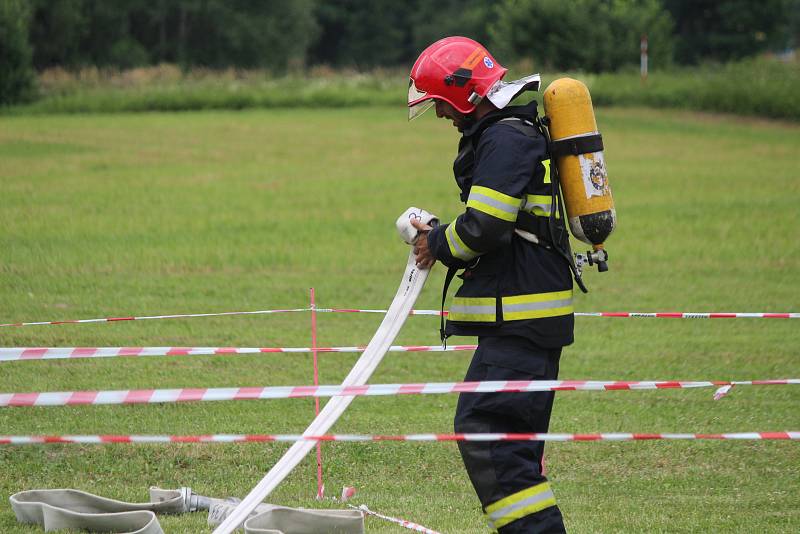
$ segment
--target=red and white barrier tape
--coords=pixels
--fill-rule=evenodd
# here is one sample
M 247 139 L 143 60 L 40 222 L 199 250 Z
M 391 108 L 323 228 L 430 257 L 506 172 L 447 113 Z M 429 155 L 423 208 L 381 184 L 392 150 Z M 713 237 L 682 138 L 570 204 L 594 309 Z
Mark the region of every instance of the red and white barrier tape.
M 628 390 L 684 389 L 713 387 L 718 388 L 716 398 L 726 394 L 732 386 L 799 385 L 800 379 L 776 379 L 772 380 L 733 381 L 593 381 L 555 380 L 525 381 L 492 381 L 392 384 L 336 385 L 209 388 L 157 389 L 91 391 L 8 393 L 0 394 L 0 407 L 90 405 L 161 403 L 278 399 L 316 397 L 344 397 L 419 394 L 526 392 L 559 391 L 605 391 Z
M 301 312 L 309 311 L 311 308 L 299 308 L 295 309 L 283 309 L 244 311 L 181 314 L 142 316 L 129 316 L 88 319 L 26 322 L 0 324 L 0 327 L 11 327 L 32 326 L 51 325 L 74 324 L 101 323 L 147 320 L 188 318 L 224 316 L 254 315 Z
M 220 434 L 198 435 L 12 435 L 0 436 L 0 445 L 72 444 L 157 443 L 220 443 L 265 442 L 331 441 L 344 442 L 369 442 L 392 441 L 415 442 L 484 441 L 541 441 L 564 442 L 631 441 L 669 440 L 800 440 L 800 431 L 781 431 L 777 432 L 710 433 L 605 433 L 583 434 L 561 433 L 480 433 L 440 434 L 434 433 L 394 435 L 331 434 L 321 435 L 281 434 Z
M 348 505 L 349 508 L 360 511 L 365 514 L 385 520 L 398 525 L 404 528 L 426 534 L 440 534 L 439 532 L 410 521 L 389 516 L 384 515 L 370 510 L 367 506 L 362 504 L 361 506 L 357 507 L 352 505 Z
M 708 313 L 704 312 L 576 312 L 574 315 L 584 317 L 605 317 L 628 318 L 667 318 L 690 319 L 719 319 L 742 318 L 787 319 L 796 319 L 800 318 L 800 313 L 733 312 L 712 312 Z
M 353 346 L 349 347 L 162 347 L 20 347 L 0 348 L 0 361 L 40 360 L 47 359 L 69 359 L 92 358 L 127 357 L 206 355 L 237 355 L 267 353 L 298 353 L 333 352 L 352 353 L 365 351 L 365 346 Z M 426 352 L 471 351 L 476 349 L 478 345 L 450 345 L 444 348 L 440 345 L 426 346 L 403 346 L 395 345 L 388 349 L 393 352 Z
M 382 314 L 386 313 L 386 310 L 378 309 L 361 309 L 339 308 L 317 308 L 317 312 L 330 313 L 373 313 Z M 438 310 L 418 310 L 412 309 L 409 313 L 410 316 L 433 316 L 448 315 L 448 311 L 442 312 Z
M 576 312 L 574 316 L 581 317 L 647 318 L 713 319 L 730 318 L 794 319 L 800 319 L 800 313 L 792 312 L 785 313 L 761 312 Z M 267 314 L 301 312 L 310 311 L 310 308 L 297 308 L 295 309 L 283 309 L 227 312 L 141 316 L 113 317 L 89 319 L 9 323 L 0 324 L 0 327 L 12 327 L 73 324 L 101 323 L 142 320 L 206 317 Z M 316 308 L 317 313 L 387 313 L 384 309 Z M 427 315 L 440 316 L 442 312 L 435 310 L 411 310 L 410 315 Z M 444 315 L 449 314 L 445 310 Z
M 747 318 L 780 319 L 800 319 L 800 313 L 790 312 L 786 313 L 762 312 L 574 312 L 575 317 L 601 317 L 624 318 L 665 318 L 698 319 Z M 331 309 L 317 309 L 317 311 L 323 312 L 346 313 L 385 313 L 385 310 L 371 309 L 349 309 L 333 308 Z M 448 311 L 441 312 L 437 310 L 412 310 L 411 315 L 448 315 Z

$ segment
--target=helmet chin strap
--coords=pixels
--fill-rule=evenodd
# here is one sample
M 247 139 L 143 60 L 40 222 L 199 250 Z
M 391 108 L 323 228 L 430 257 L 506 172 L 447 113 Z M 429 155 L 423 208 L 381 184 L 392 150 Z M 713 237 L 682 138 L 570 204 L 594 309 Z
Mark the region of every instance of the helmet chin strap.
M 498 109 L 491 101 L 473 92 L 469 100 L 475 105 L 475 109 L 468 114 L 462 114 L 463 118 L 462 125 L 458 130 L 462 133 L 470 128 L 488 112 Z M 488 106 L 484 106 L 484 110 L 479 112 L 479 106 L 485 101 Z M 472 97 L 476 97 L 474 101 Z
M 474 114 L 475 110 L 474 109 L 471 113 L 464 115 L 465 119 L 463 123 L 463 127 L 458 130 L 462 132 L 470 128 L 476 121 Z M 484 98 L 473 90 L 468 98 L 469 102 L 477 107 Z
M 463 133 L 470 128 L 477 122 L 472 113 L 463 115 L 463 119 L 459 128 L 458 127 L 459 132 Z

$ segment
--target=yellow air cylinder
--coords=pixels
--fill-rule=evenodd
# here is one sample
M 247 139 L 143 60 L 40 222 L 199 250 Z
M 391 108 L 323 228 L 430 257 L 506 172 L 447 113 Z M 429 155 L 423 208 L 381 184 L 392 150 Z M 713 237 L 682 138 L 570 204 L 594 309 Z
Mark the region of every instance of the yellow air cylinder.
M 602 146 L 588 89 L 582 82 L 569 78 L 561 78 L 551 83 L 545 91 L 543 99 L 552 144 L 571 232 L 578 239 L 592 246 L 596 252 L 602 250 L 604 242 L 616 227 L 616 213 L 607 175 Z

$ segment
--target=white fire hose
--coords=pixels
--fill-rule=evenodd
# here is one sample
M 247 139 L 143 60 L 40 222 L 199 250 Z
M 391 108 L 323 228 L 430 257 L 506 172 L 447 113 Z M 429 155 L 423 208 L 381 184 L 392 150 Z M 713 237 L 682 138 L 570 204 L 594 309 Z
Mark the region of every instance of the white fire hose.
M 363 353 L 344 380 L 341 385 L 352 386 L 365 384 L 381 361 L 402 327 L 423 287 L 429 273 L 428 269 L 421 269 L 416 266 L 415 256 L 412 250 L 408 257 L 406 268 L 395 296 L 382 322 Z M 301 441 L 294 444 L 255 487 L 212 533 L 215 534 L 231 534 L 270 493 L 280 484 L 315 445 L 315 441 Z M 352 396 L 333 397 L 305 431 L 304 435 L 324 435 L 338 419 L 353 400 Z M 418 237 L 418 230 L 412 226 L 411 220 L 415 219 L 427 224 L 438 222 L 437 218 L 424 210 L 412 207 L 407 210 L 397 220 L 397 228 L 405 243 L 414 244 Z

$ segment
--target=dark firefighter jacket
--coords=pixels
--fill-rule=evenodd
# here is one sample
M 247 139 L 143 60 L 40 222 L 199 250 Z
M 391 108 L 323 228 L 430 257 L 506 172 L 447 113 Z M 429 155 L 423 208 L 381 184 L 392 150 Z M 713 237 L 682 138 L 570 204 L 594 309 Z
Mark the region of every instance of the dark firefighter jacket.
M 547 221 L 554 210 L 546 140 L 533 123 L 536 117 L 536 101 L 530 104 L 491 112 L 464 131 L 453 171 L 467 209 L 451 223 L 434 228 L 428 235 L 429 248 L 436 258 L 450 268 L 465 269 L 461 276 L 463 283 L 452 299 L 445 335 L 492 336 L 519 335 L 547 349 L 571 344 L 573 340 L 572 276 L 567 262 L 553 250 L 546 238 Z M 515 233 L 515 229 L 525 229 L 540 239 L 537 245 Z

